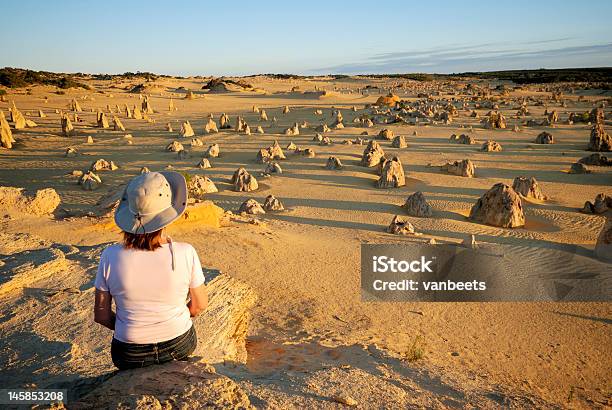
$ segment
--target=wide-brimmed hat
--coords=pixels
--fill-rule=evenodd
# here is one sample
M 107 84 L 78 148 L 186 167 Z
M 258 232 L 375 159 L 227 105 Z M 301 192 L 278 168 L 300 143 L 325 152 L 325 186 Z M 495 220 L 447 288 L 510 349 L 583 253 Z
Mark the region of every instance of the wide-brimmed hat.
M 132 179 L 128 184 L 122 195 L 114 217 L 116 225 L 126 232 L 137 234 L 151 233 L 160 230 L 180 217 L 186 209 L 187 203 L 187 188 L 185 178 L 179 173 L 170 171 L 162 172 L 147 172 Z

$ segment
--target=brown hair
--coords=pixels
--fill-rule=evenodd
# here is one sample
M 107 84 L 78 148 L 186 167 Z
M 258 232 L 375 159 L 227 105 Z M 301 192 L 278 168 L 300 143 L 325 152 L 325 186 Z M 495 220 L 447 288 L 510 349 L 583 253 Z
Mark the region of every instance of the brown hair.
M 127 232 L 123 231 L 123 244 L 126 249 L 136 249 L 152 251 L 156 249 L 161 247 L 162 228 L 159 230 L 154 232 L 142 234 L 134 234 Z

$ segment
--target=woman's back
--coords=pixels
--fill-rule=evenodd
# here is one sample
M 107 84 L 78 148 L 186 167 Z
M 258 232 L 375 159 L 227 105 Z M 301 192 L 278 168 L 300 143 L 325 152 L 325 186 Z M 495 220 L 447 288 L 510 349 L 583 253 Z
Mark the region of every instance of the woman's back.
M 148 343 L 155 343 L 172 339 L 188 331 L 192 325 L 186 301 L 190 288 L 196 288 L 205 282 L 198 256 L 194 248 L 188 243 L 170 242 L 153 251 L 129 249 L 120 244 L 109 246 L 102 254 L 95 285 L 97 289 L 109 292 L 116 303 L 116 317 L 114 338 L 122 342 L 143 344 Z

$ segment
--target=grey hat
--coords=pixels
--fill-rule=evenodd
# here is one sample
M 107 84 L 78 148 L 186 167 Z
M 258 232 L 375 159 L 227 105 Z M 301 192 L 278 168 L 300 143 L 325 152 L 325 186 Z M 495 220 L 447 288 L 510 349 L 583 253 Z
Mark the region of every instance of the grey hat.
M 135 234 L 151 233 L 160 230 L 180 217 L 186 209 L 187 203 L 187 188 L 185 178 L 179 173 L 170 171 L 150 172 L 142 174 L 132 179 L 128 184 L 122 196 L 115 213 L 115 224 L 124 231 Z

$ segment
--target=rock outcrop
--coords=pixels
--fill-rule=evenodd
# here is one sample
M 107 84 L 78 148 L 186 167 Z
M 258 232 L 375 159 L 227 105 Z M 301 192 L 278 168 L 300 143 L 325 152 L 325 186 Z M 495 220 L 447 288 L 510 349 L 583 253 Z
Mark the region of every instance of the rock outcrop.
M 343 168 L 343 165 L 339 158 L 338 158 L 334 156 L 330 156 L 327 161 L 325 167 L 330 170 L 339 170 Z
M 187 185 L 189 196 L 198 199 L 203 199 L 205 194 L 219 192 L 216 186 L 212 180 L 205 176 L 199 175 L 195 175 L 190 177 Z
M 263 207 L 265 211 L 270 212 L 278 211 L 282 211 L 285 210 L 284 206 L 280 200 L 278 199 L 273 195 L 268 195 L 265 199 Z
M 0 110 L 0 146 L 4 148 L 11 149 L 15 141 L 12 135 L 12 132 L 2 110 Z
M 595 153 L 581 158 L 578 162 L 585 165 L 600 166 L 612 166 L 612 160 L 600 153 Z
M 235 171 L 232 177 L 231 182 L 233 186 L 235 191 L 240 192 L 250 192 L 258 189 L 258 183 L 255 177 L 248 173 L 245 168 L 242 167 Z
M 253 214 L 251 215 L 261 214 L 265 214 L 266 212 L 263 208 L 259 202 L 254 199 L 251 198 L 243 202 L 240 207 L 238 211 L 240 213 Z
M 594 201 L 591 203 L 590 201 L 586 201 L 581 211 L 582 213 L 595 214 L 602 214 L 611 209 L 612 211 L 612 197 L 604 194 L 605 193 L 601 193 L 596 196 Z
M 432 208 L 426 199 L 422 192 L 416 192 L 410 195 L 402 207 L 407 213 L 408 215 L 418 217 L 432 217 Z
M 205 132 L 208 133 L 214 133 L 218 132 L 218 128 L 216 123 L 213 119 L 209 118 L 205 126 Z
M 182 137 L 186 138 L 195 136 L 195 134 L 191 125 L 189 121 L 184 121 L 181 126 L 181 128 L 179 132 Z
M 595 247 L 594 252 L 596 257 L 602 261 L 612 263 L 612 212 L 607 215 L 606 221 L 598 237 Z
M 384 129 L 380 131 L 378 135 L 378 138 L 384 140 L 389 140 L 389 141 L 393 139 L 395 135 L 393 131 L 389 129 Z
M 612 151 L 612 137 L 605 131 L 603 123 L 597 123 L 591 130 L 590 138 L 588 148 L 589 151 L 594 151 L 607 152 Z
M 210 145 L 204 153 L 205 158 L 216 158 L 218 157 L 220 153 L 220 149 L 219 145 L 215 143 L 215 144 Z
M 496 141 L 488 140 L 482 146 L 480 150 L 486 152 L 501 152 L 502 148 L 501 144 L 497 143 Z
M 540 144 L 553 144 L 554 140 L 553 135 L 547 132 L 541 132 L 536 138 L 535 143 Z
M 390 224 L 387 228 L 387 232 L 392 234 L 401 235 L 414 235 L 415 231 L 414 226 L 405 218 L 399 215 L 395 215 Z
M 373 167 L 378 165 L 385 154 L 381 146 L 375 140 L 371 140 L 366 147 L 363 153 L 361 161 L 361 165 L 367 167 Z
M 394 137 L 391 146 L 394 148 L 405 148 L 408 146 L 406 142 L 405 137 L 399 135 Z
M 166 151 L 174 152 L 178 152 L 184 150 L 184 146 L 179 142 L 177 141 L 173 141 L 173 142 L 167 145 L 165 149 L 166 149 Z
M 381 171 L 381 175 L 377 183 L 377 188 L 397 188 L 405 185 L 405 175 L 403 167 L 401 162 L 398 157 L 394 157 L 390 160 L 385 160 L 382 164 Z
M 442 166 L 441 170 L 454 175 L 471 178 L 475 176 L 475 166 L 472 161 L 468 159 L 465 159 L 461 161 L 455 161 L 452 163 L 448 163 Z
M 454 143 L 472 145 L 477 143 L 475 139 L 471 136 L 466 134 L 456 135 L 457 134 L 452 134 L 450 138 L 450 142 Z
M 470 219 L 476 222 L 499 227 L 510 228 L 521 227 L 525 225 L 525 218 L 521 199 L 518 193 L 509 186 L 499 182 L 483 195 L 471 209 L 469 216 Z
M 516 177 L 513 182 L 512 188 L 519 194 L 527 198 L 531 198 L 543 201 L 548 199 L 548 196 L 544 195 L 536 179 L 533 177 L 528 178 L 524 177 Z
M 32 215 L 38 216 L 51 214 L 56 210 L 60 203 L 60 198 L 56 191 L 52 188 L 41 189 L 34 192 L 29 192 L 22 188 L 0 186 L 0 210 L 3 215 L 19 216 Z

